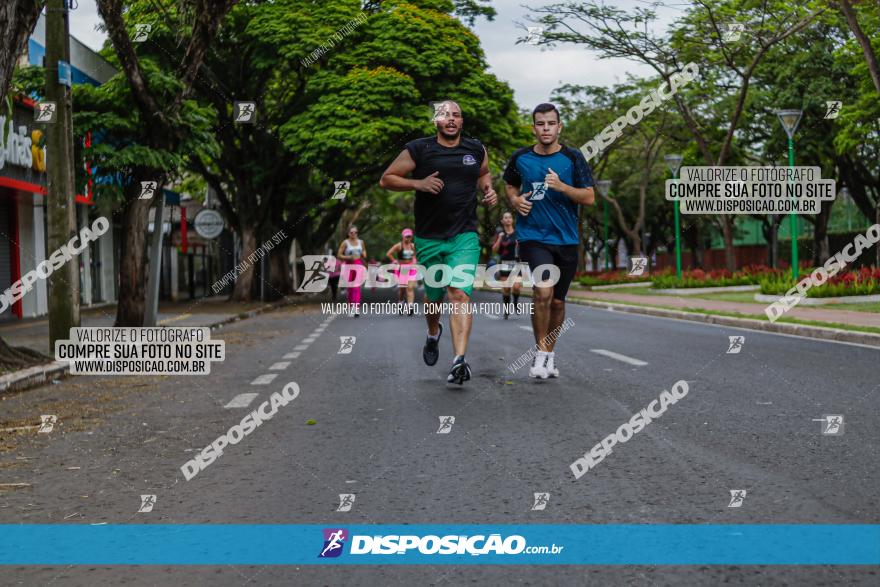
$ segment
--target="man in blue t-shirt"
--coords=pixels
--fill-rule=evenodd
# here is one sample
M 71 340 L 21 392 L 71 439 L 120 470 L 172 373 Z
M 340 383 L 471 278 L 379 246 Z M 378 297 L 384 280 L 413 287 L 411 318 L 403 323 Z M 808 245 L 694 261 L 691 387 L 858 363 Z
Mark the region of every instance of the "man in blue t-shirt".
M 537 355 L 528 375 L 544 379 L 560 375 L 555 365 L 554 344 L 565 317 L 565 298 L 577 267 L 579 237 L 578 230 L 578 205 L 594 204 L 593 180 L 591 171 L 581 151 L 559 144 L 559 137 L 562 127 L 558 111 L 554 105 L 543 102 L 533 110 L 533 131 L 537 140 L 536 144 L 516 151 L 511 157 L 503 176 L 510 205 L 520 214 L 517 227 L 521 257 L 533 272 L 541 265 L 555 265 L 559 270 L 559 280 L 554 284 L 547 282 L 546 275 L 532 275 L 536 279 L 533 291 L 534 313 L 532 317 L 533 331 L 537 347 Z

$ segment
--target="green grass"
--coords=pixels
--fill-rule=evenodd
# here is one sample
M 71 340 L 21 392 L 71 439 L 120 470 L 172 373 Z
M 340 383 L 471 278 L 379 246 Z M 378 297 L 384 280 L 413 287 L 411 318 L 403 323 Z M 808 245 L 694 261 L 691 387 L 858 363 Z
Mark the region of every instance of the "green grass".
M 642 286 L 636 287 L 636 286 L 610 290 L 593 290 L 597 293 L 633 294 L 638 295 L 657 295 L 649 285 L 647 286 Z
M 755 291 L 748 291 L 744 292 L 724 292 L 709 294 L 700 294 L 689 297 L 713 301 L 744 302 L 766 305 L 766 302 L 757 302 L 754 298 Z
M 757 291 L 747 291 L 745 292 L 724 292 L 692 295 L 686 296 L 667 296 L 671 297 L 702 299 L 712 301 L 721 301 L 745 303 L 766 306 L 767 302 L 760 302 L 753 299 Z M 797 308 L 814 309 L 826 309 L 856 311 L 870 313 L 880 313 L 880 301 L 860 304 L 830 304 L 819 306 L 798 305 Z M 663 294 L 659 294 L 649 286 L 626 288 L 622 290 L 614 290 L 613 293 L 620 293 L 659 297 L 660 296 L 667 297 Z

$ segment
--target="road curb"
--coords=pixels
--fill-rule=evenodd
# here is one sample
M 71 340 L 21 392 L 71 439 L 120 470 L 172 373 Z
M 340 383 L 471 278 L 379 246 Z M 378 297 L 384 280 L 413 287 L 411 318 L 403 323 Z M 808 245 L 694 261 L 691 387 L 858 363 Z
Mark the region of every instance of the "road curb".
M 0 377 L 0 392 L 11 391 L 19 391 L 43 384 L 51 380 L 59 379 L 67 375 L 69 370 L 67 362 L 53 362 L 42 365 L 38 365 L 1 376 Z
M 631 305 L 620 303 L 568 298 L 566 302 L 624 312 L 661 317 L 681 319 L 693 321 L 783 334 L 787 334 L 819 339 L 862 344 L 880 348 L 880 334 L 876 334 L 823 327 L 785 323 L 772 323 L 763 320 L 716 315 Z
M 0 376 L 0 392 L 21 391 L 69 376 L 69 366 L 67 362 L 59 361 L 38 365 Z M 297 300 L 286 297 L 283 299 L 230 317 L 201 327 L 208 327 L 212 330 L 222 328 L 224 325 L 253 317 L 265 312 L 273 310 L 286 305 L 296 303 Z
M 773 323 L 764 320 L 698 313 L 679 310 L 641 306 L 617 302 L 611 302 L 570 297 L 565 302 L 593 307 L 643 315 L 687 320 L 725 326 L 729 326 L 774 333 L 794 335 L 817 339 L 856 343 L 880 348 L 880 334 L 852 331 L 833 328 L 777 322 Z M 520 294 L 526 298 L 532 295 L 524 291 Z M 480 288 L 480 290 L 494 292 L 498 290 Z

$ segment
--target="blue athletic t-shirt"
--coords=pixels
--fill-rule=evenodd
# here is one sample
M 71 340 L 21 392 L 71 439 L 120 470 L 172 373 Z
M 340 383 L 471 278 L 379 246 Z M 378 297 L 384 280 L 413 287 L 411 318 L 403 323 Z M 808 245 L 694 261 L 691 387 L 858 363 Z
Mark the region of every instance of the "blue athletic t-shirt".
M 591 171 L 582 153 L 578 150 L 562 145 L 562 149 L 550 155 L 542 155 L 535 152 L 532 146 L 520 149 L 513 154 L 503 175 L 506 183 L 520 188 L 521 193 L 533 192 L 529 197 L 532 207 L 528 216 L 518 215 L 516 227 L 520 242 L 533 241 L 557 245 L 575 245 L 579 243 L 578 228 L 578 205 L 559 191 L 545 188 L 544 181 L 549 169 L 553 169 L 563 183 L 578 188 L 592 187 L 594 184 Z

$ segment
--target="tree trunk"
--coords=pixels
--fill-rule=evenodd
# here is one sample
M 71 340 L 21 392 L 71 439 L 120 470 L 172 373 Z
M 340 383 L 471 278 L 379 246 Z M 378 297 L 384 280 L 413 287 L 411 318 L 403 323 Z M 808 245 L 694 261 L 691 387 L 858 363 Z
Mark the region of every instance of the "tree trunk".
M 816 267 L 822 265 L 830 256 L 830 249 L 827 228 L 831 213 L 833 201 L 829 202 L 822 202 L 820 214 L 816 216 L 814 224 L 814 240 L 813 263 Z
M 243 270 L 237 275 L 232 296 L 232 300 L 237 301 L 248 302 L 252 300 L 251 292 L 254 274 L 254 263 L 260 262 L 255 253 L 256 249 L 256 228 L 250 223 L 243 222 L 240 233 L 241 243 L 241 248 L 238 262 L 242 267 Z
M 704 246 L 700 229 L 699 224 L 691 224 L 682 232 L 686 243 L 692 252 L 691 269 L 696 268 L 703 268 L 704 262 Z
M 276 299 L 290 294 L 293 292 L 291 271 L 289 261 L 290 249 L 291 241 L 281 241 L 271 252 L 268 260 L 269 274 L 269 283 L 270 287 L 267 288 L 270 299 Z
M 26 46 L 29 38 L 34 29 L 40 13 L 45 4 L 45 0 L 3 0 L 0 4 L 0 98 L 5 97 L 18 58 Z
M 11 370 L 15 370 L 46 363 L 51 362 L 52 358 L 27 347 L 14 347 L 10 346 L 0 337 L 0 367 Z
M 122 230 L 123 236 L 119 272 L 120 277 L 115 327 L 142 327 L 144 318 L 146 286 L 146 232 L 149 219 L 149 210 L 152 200 L 137 200 L 136 195 L 134 200 L 123 209 Z M 138 191 L 140 190 L 140 181 L 134 181 Z M 162 230 L 161 225 L 153 229 Z M 137 174 L 134 179 L 139 180 Z
M 770 241 L 769 239 L 770 246 L 770 267 L 775 269 L 778 268 L 779 260 L 778 221 L 776 215 L 770 215 Z
M 849 0 L 840 0 L 839 4 L 851 31 L 862 49 L 869 72 L 876 89 L 880 94 L 880 66 L 878 63 L 877 57 L 873 50 L 870 39 L 867 37 L 858 23 L 857 16 Z
M 729 216 L 726 215 L 722 217 L 722 232 L 725 250 L 725 262 L 727 270 L 732 272 L 736 270 L 736 259 L 733 236 L 733 223 Z

